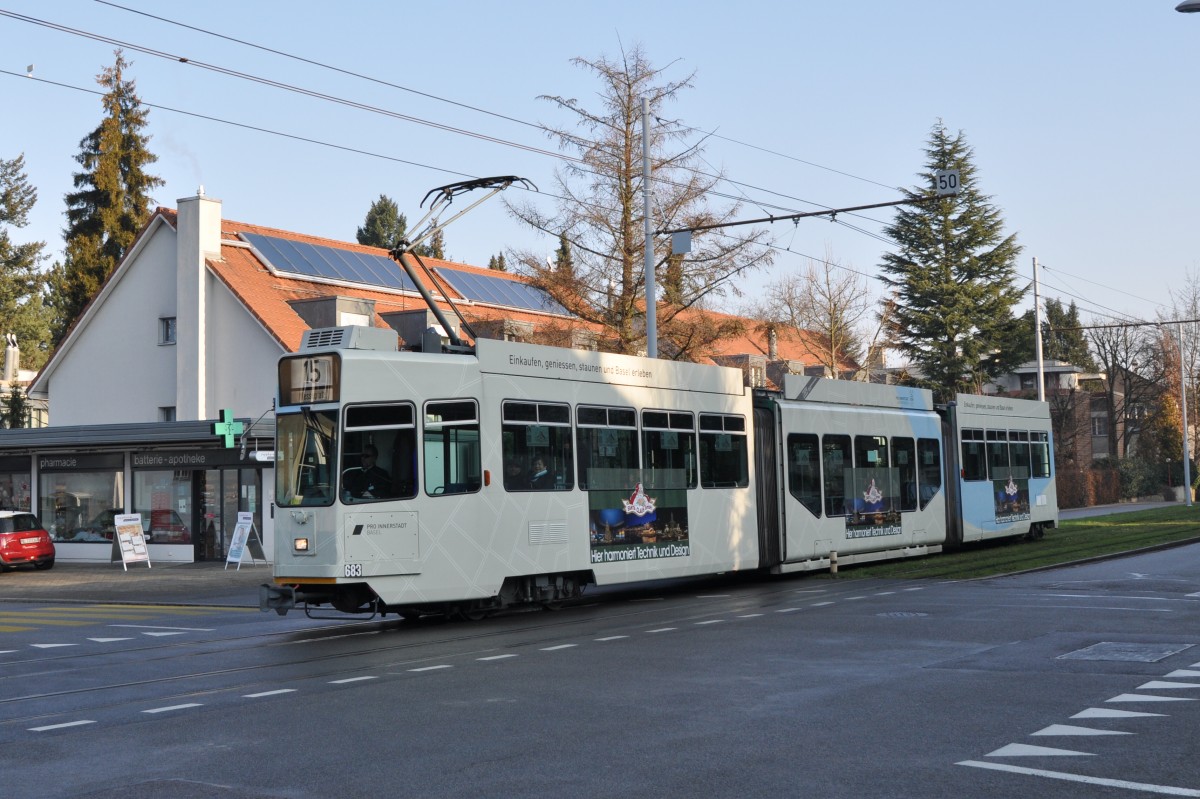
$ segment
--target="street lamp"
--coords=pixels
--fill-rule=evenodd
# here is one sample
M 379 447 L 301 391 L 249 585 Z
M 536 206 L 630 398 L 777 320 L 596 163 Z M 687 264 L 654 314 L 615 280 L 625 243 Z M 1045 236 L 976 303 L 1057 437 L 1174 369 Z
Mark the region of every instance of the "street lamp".
M 1184 356 L 1182 326 L 1182 322 L 1178 322 L 1177 328 L 1179 347 L 1183 436 L 1182 447 L 1186 505 L 1191 508 L 1192 502 L 1192 491 L 1190 470 L 1189 435 L 1187 409 L 1186 377 L 1184 371 Z M 1190 1 L 1200 9 L 1200 0 L 1192 0 Z

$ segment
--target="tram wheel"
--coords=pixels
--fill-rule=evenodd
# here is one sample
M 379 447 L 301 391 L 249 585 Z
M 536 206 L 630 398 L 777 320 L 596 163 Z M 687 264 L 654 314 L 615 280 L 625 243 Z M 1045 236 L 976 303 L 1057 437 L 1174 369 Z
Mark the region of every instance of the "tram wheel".
M 491 614 L 489 609 L 479 607 L 469 603 L 465 603 L 455 607 L 453 615 L 460 620 L 471 622 L 479 622 Z

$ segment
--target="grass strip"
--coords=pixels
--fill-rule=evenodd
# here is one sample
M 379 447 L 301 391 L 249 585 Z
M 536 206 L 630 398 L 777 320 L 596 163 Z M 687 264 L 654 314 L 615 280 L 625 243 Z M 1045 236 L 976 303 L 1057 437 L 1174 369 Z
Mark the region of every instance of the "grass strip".
M 1094 558 L 1115 556 L 1149 548 L 1200 540 L 1200 507 L 1179 505 L 1061 522 L 1060 527 L 1048 531 L 1041 540 L 1001 539 L 969 544 L 958 550 L 947 550 L 940 554 L 907 560 L 842 567 L 838 576 L 842 578 L 965 579 L 991 576 L 1059 565 Z

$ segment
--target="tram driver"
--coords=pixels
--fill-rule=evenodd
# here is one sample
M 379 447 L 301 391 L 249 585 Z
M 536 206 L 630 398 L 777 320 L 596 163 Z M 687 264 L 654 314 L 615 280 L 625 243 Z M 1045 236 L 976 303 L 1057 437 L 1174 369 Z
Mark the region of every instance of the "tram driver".
M 346 469 L 343 475 L 343 486 L 350 499 L 374 499 L 392 496 L 392 482 L 389 473 L 377 464 L 379 450 L 372 444 L 365 444 L 360 453 L 361 467 Z

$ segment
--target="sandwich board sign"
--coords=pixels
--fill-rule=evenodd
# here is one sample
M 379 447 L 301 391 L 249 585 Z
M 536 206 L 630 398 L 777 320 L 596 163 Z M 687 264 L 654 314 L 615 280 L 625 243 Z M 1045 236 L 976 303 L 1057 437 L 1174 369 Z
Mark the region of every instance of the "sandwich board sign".
M 112 561 L 115 562 L 119 553 L 124 570 L 128 572 L 128 564 L 144 561 L 149 569 L 151 567 L 148 548 L 142 525 L 140 512 L 133 514 L 119 514 L 114 517 L 114 529 Z
M 233 533 L 227 556 L 226 569 L 230 563 L 237 563 L 239 571 L 244 554 L 248 551 L 255 566 L 260 559 L 266 562 L 266 557 L 253 522 L 253 512 L 238 512 L 238 520 Z

